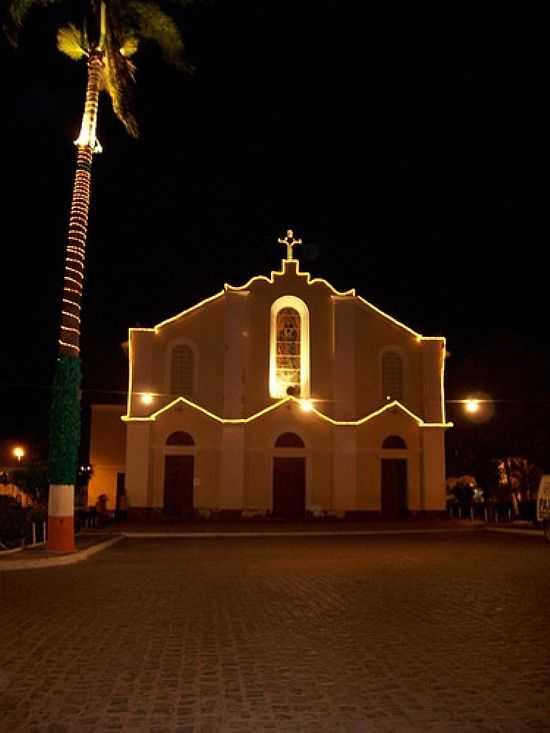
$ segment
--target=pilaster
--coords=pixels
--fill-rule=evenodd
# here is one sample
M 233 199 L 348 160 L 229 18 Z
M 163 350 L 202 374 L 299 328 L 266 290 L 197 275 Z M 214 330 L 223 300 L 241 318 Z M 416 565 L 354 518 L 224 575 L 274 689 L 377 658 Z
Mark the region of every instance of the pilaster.
M 333 383 L 334 405 L 334 418 L 341 420 L 351 420 L 356 418 L 356 401 L 355 348 L 355 304 L 352 298 L 346 297 L 332 296 L 333 310 Z
M 225 329 L 225 346 L 224 369 L 224 393 L 223 414 L 225 418 L 238 418 L 243 416 L 244 392 L 249 342 L 248 291 L 238 292 L 226 291 Z
M 356 428 L 352 426 L 345 426 L 341 427 L 335 427 L 333 435 L 333 504 L 331 508 L 340 511 L 350 511 L 356 509 L 357 479 L 357 443 Z
M 445 465 L 444 434 L 446 430 L 440 426 L 421 429 L 422 447 L 422 476 L 421 509 L 425 511 L 444 511 L 446 504 Z
M 220 509 L 242 509 L 244 498 L 244 429 L 242 425 L 224 425 L 222 429 L 222 449 L 220 479 Z
M 126 474 L 125 481 L 129 507 L 146 507 L 150 505 L 149 492 L 151 469 L 151 459 L 152 455 L 151 444 L 152 421 L 129 421 L 127 425 L 126 454 Z

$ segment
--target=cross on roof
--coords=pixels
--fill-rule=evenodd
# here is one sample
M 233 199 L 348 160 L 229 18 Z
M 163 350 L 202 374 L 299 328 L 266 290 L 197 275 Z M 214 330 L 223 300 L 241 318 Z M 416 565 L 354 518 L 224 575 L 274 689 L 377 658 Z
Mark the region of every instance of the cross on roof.
M 286 260 L 293 260 L 293 254 L 292 247 L 298 244 L 302 244 L 302 240 L 294 238 L 293 230 L 289 229 L 286 234 L 286 237 L 282 238 L 278 238 L 278 243 L 286 245 L 287 249 L 287 255 Z

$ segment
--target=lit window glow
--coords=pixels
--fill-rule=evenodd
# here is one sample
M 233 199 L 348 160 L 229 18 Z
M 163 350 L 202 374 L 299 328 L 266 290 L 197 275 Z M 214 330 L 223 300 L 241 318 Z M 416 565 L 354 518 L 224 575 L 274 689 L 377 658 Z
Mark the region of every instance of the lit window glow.
M 308 399 L 310 391 L 310 356 L 309 311 L 305 303 L 295 296 L 285 295 L 274 301 L 271 308 L 269 383 L 270 397 L 278 399 L 284 398 L 289 395 Z
M 277 381 L 285 393 L 300 396 L 300 335 L 301 331 L 299 314 L 294 308 L 283 308 L 277 313 L 276 332 L 276 367 Z

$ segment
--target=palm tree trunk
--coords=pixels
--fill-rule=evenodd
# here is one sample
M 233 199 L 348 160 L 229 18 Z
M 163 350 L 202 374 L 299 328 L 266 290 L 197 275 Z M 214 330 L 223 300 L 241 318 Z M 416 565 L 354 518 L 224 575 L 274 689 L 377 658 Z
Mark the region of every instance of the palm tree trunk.
M 59 342 L 59 354 L 56 364 L 50 420 L 49 473 L 48 549 L 55 551 L 74 552 L 74 489 L 76 477 L 80 439 L 80 319 L 85 267 L 85 257 L 91 189 L 92 156 L 99 148 L 96 137 L 97 118 L 101 77 L 103 65 L 103 51 L 96 48 L 89 57 L 86 99 L 81 131 L 76 143 L 78 150 L 69 223 L 66 251 L 61 324 Z

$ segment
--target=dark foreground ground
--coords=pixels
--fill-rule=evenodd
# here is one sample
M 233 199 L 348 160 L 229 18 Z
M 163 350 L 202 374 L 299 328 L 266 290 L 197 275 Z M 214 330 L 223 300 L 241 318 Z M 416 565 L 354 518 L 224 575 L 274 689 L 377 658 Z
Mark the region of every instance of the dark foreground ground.
M 550 731 L 550 547 L 538 538 L 470 532 L 450 534 L 319 538 L 127 539 L 78 566 L 0 573 L 0 731 L 63 733 L 70 731 L 155 731 L 256 733 L 262 731 L 457 731 Z

